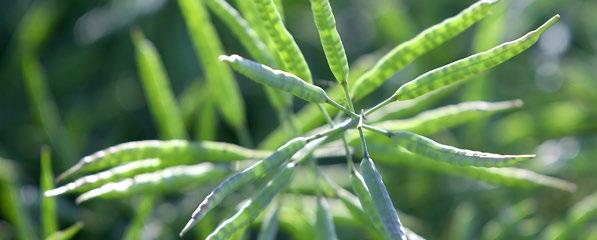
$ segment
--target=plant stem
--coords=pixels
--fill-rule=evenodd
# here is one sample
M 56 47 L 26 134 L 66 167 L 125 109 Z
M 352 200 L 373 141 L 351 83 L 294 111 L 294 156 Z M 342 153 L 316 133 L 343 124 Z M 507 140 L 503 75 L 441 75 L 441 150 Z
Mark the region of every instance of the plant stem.
M 367 158 L 369 157 L 369 153 L 364 135 L 362 128 L 363 128 L 364 123 L 364 114 L 362 111 L 357 125 L 357 130 L 358 130 L 362 146 L 363 150 L 363 155 L 366 159 Z
M 362 126 L 366 129 L 379 134 L 386 136 L 390 138 L 394 135 L 391 131 L 384 129 L 369 125 L 365 124 Z
M 240 143 L 242 146 L 250 148 L 253 146 L 253 142 L 252 141 L 249 133 L 247 128 L 245 124 L 243 124 L 243 126 L 236 128 L 236 133 Z
M 393 95 L 381 102 L 375 106 L 371 108 L 366 111 L 365 111 L 364 115 L 366 116 L 378 110 L 391 102 L 395 101 L 395 99 L 396 95 L 394 93 Z
M 328 98 L 326 102 L 333 106 L 337 108 L 342 111 L 346 112 L 349 115 L 354 118 L 358 118 L 359 116 L 359 115 L 343 106 L 336 102 L 330 98 Z
M 342 81 L 341 80 L 341 85 L 344 92 L 345 97 L 347 104 L 347 105 L 350 111 L 355 112 L 352 100 L 350 96 L 349 90 L 348 88 L 348 84 L 346 80 Z
M 325 131 L 323 131 L 307 137 L 307 142 L 308 142 L 327 136 L 337 133 L 341 132 L 352 127 L 357 123 L 355 119 L 349 119 L 339 125 L 333 127 Z

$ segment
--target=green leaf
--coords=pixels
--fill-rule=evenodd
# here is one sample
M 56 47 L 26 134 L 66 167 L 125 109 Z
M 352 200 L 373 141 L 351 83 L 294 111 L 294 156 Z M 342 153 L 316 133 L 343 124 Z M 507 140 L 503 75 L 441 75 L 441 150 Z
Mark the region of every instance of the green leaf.
M 263 211 L 276 195 L 288 185 L 292 178 L 295 167 L 295 163 L 289 163 L 274 176 L 264 187 L 242 206 L 240 210 L 234 215 L 220 224 L 207 238 L 209 240 L 218 240 L 220 239 L 225 240 L 230 238 L 230 236 L 238 230 L 248 225 L 255 220 L 256 217 Z M 181 235 L 186 231 L 182 230 Z
M 349 68 L 347 59 L 341 39 L 336 27 L 336 23 L 329 0 L 311 0 L 311 7 L 322 45 L 330 68 L 335 77 L 338 82 L 344 82 L 348 80 Z
M 312 76 L 306 61 L 303 55 L 295 41 L 292 35 L 288 32 L 274 3 L 273 0 L 251 0 L 254 4 L 263 24 L 264 29 L 267 33 L 274 49 L 269 50 L 276 54 L 276 58 L 283 70 L 290 72 L 302 79 L 312 84 Z
M 383 57 L 378 62 L 372 69 L 358 79 L 352 87 L 351 93 L 357 100 L 369 94 L 398 71 L 411 62 L 420 56 L 433 49 L 456 36 L 478 21 L 482 19 L 490 13 L 491 7 L 497 2 L 492 0 L 481 0 L 462 11 L 455 16 L 447 19 L 425 30 L 412 39 L 401 44 L 396 47 Z
M 219 60 L 228 63 L 233 69 L 251 79 L 262 84 L 269 86 L 275 89 L 281 90 L 292 94 L 307 101 L 317 103 L 323 103 L 328 102 L 329 98 L 323 89 L 304 81 L 298 77 L 290 73 L 279 70 L 272 69 L 272 68 L 249 60 L 236 55 L 227 56 L 223 55 L 219 57 Z
M 182 139 L 187 138 L 183 119 L 178 107 L 178 104 L 172 92 L 169 80 L 165 71 L 160 57 L 154 45 L 144 37 L 141 31 L 136 30 L 132 32 L 132 37 L 136 52 L 136 57 L 139 74 L 144 88 L 147 101 L 155 122 L 159 130 L 160 138 L 165 139 Z
M 534 158 L 536 155 L 504 155 L 461 149 L 438 143 L 428 138 L 412 133 L 404 131 L 391 132 L 391 137 L 394 143 L 398 146 L 406 149 L 414 154 L 426 157 L 426 158 L 444 161 L 451 164 L 482 167 L 499 167 L 510 166 L 522 161 Z
M 168 168 L 154 172 L 137 175 L 133 177 L 116 182 L 111 182 L 91 190 L 80 195 L 76 200 L 78 204 L 96 198 L 108 199 L 129 197 L 136 194 L 145 193 L 165 192 L 176 191 L 181 187 L 191 185 L 200 185 L 215 179 L 223 177 L 229 170 L 211 163 L 200 163 L 200 164 L 188 166 L 182 165 Z
M 90 172 L 109 168 L 133 161 L 138 160 L 156 158 L 169 165 L 203 161 L 227 162 L 237 160 L 257 158 L 264 156 L 265 152 L 247 149 L 233 144 L 226 143 L 205 141 L 201 142 L 190 142 L 183 140 L 169 140 L 165 141 L 153 140 L 147 140 L 124 143 L 104 149 L 82 158 L 79 162 L 63 173 L 57 178 L 62 180 L 77 174 Z
M 84 224 L 82 222 L 78 222 L 73 225 L 62 231 L 56 232 L 52 234 L 52 235 L 46 238 L 46 240 L 67 240 L 71 239 L 83 228 Z
M 217 58 L 224 52 L 219 38 L 209 18 L 208 14 L 203 5 L 203 1 L 191 0 L 177 0 L 184 18 L 198 58 L 202 65 L 206 79 L 210 86 L 210 91 L 214 92 L 213 97 L 218 108 L 229 125 L 237 129 L 246 128 L 246 117 L 244 103 L 238 87 L 229 68 L 224 64 L 220 63 Z
M 143 228 L 154 207 L 155 200 L 153 196 L 148 194 L 144 196 L 140 199 L 140 203 L 134 207 L 136 211 L 132 223 L 129 224 L 123 237 L 123 239 L 128 240 L 135 240 L 142 239 L 142 236 L 141 236 Z
M 30 240 L 35 239 L 34 232 L 31 227 L 32 225 L 25 207 L 22 205 L 23 201 L 20 197 L 19 192 L 19 188 L 16 174 L 17 170 L 13 164 L 7 160 L 0 157 L 0 203 L 0 212 L 4 213 L 4 216 L 8 222 L 15 226 L 17 239 Z
M 43 233 L 43 237 L 46 238 L 53 233 L 57 231 L 56 203 L 54 198 L 42 197 L 41 200 L 41 218 Z M 41 194 L 43 197 L 43 192 L 54 188 L 54 178 L 52 168 L 51 150 L 46 147 L 42 147 L 41 152 L 41 156 L 40 163 L 41 167 L 40 186 Z
M 375 210 L 379 216 L 383 225 L 385 235 L 389 237 L 389 239 L 401 239 L 406 240 L 405 232 L 399 219 L 397 212 L 387 191 L 380 174 L 375 165 L 369 156 L 365 156 L 361 162 L 360 167 L 364 182 L 371 197 L 373 206 L 374 206 Z
M 468 57 L 454 62 L 428 72 L 405 84 L 398 89 L 393 96 L 395 100 L 405 100 L 414 98 L 425 94 L 434 90 L 464 81 L 470 77 L 492 68 L 523 52 L 534 44 L 545 30 L 558 21 L 560 15 L 556 15 L 541 26 L 535 30 L 530 32 L 518 39 L 502 44 L 491 49 Z

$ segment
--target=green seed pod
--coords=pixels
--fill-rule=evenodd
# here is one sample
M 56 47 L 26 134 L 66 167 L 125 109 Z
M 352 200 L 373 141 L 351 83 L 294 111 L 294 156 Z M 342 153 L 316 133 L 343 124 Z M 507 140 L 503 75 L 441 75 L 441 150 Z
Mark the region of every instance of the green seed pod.
M 337 240 L 338 238 L 336 235 L 335 229 L 331 213 L 330 212 L 329 207 L 325 199 L 321 197 L 318 197 L 317 202 L 315 230 L 315 235 L 316 235 L 315 239 L 320 240 Z
M 205 77 L 210 86 L 210 91 L 217 92 L 213 96 L 216 104 L 224 119 L 228 124 L 237 129 L 241 129 L 245 127 L 246 116 L 243 99 L 238 86 L 231 71 L 226 65 L 219 62 L 216 58 L 223 53 L 223 47 L 215 29 L 203 4 L 204 1 L 190 0 L 177 0 L 179 5 L 193 43 L 196 54 L 199 60 L 203 66 Z
M 293 175 L 295 167 L 295 163 L 289 163 L 274 176 L 267 184 L 264 188 L 243 205 L 239 211 L 234 215 L 220 224 L 207 238 L 209 240 L 225 240 L 230 239 L 230 236 L 240 229 L 248 225 L 255 220 L 256 217 L 263 211 L 276 195 L 288 185 Z M 185 232 L 183 231 L 181 235 Z
M 113 168 L 100 172 L 82 177 L 60 187 L 46 191 L 44 194 L 47 197 L 52 197 L 68 193 L 89 191 L 91 189 L 96 188 L 109 182 L 117 181 L 143 173 L 154 171 L 164 167 L 159 159 L 146 159 L 132 162 L 117 166 Z
M 535 157 L 535 155 L 502 155 L 461 149 L 438 143 L 430 139 L 413 133 L 402 131 L 392 132 L 392 139 L 400 146 L 415 154 L 424 156 L 431 159 L 443 160 L 449 163 L 453 164 L 473 166 L 484 167 L 501 167 L 513 165 L 521 161 L 527 160 Z
M 494 67 L 521 53 L 533 45 L 539 38 L 544 31 L 560 19 L 558 14 L 549 20 L 537 29 L 526 34 L 521 38 L 502 44 L 491 49 L 468 57 L 454 62 L 442 67 L 432 70 L 401 86 L 394 94 L 396 100 L 405 100 L 414 98 L 443 87 L 463 81 L 470 77 Z
M 412 39 L 401 44 L 396 47 L 383 57 L 378 62 L 372 69 L 360 77 L 352 87 L 351 92 L 355 99 L 360 99 L 367 95 L 380 86 L 395 73 L 420 56 L 458 35 L 469 27 L 489 14 L 492 7 L 497 1 L 491 0 L 481 0 L 462 11 L 457 15 L 447 19 L 425 30 Z
M 278 230 L 280 221 L 279 220 L 279 215 L 281 207 L 278 205 L 271 209 L 267 212 L 261 225 L 257 239 L 258 240 L 275 240 L 276 235 Z
M 504 186 L 521 188 L 525 189 L 548 188 L 569 192 L 575 192 L 576 185 L 567 181 L 540 174 L 529 170 L 511 167 L 497 168 L 487 168 L 456 165 L 437 159 L 428 158 L 422 155 L 418 155 L 398 146 L 393 142 L 385 138 L 367 138 L 368 148 L 373 156 L 379 161 L 385 164 L 403 167 L 404 166 L 442 173 L 451 174 L 457 176 L 464 176 L 481 181 Z M 355 146 L 361 143 L 355 142 Z
M 329 0 L 311 0 L 311 7 L 320 38 L 329 66 L 337 81 L 343 82 L 348 80 L 349 68 L 347 59 L 343 45 L 339 34 L 336 28 L 336 22 L 330 5 Z
M 209 8 L 222 20 L 239 40 L 243 46 L 249 53 L 253 57 L 259 62 L 272 66 L 275 66 L 275 62 L 264 42 L 259 37 L 256 32 L 242 16 L 229 4 L 224 0 L 207 0 L 206 3 Z M 275 91 L 266 86 L 266 93 L 270 102 L 276 109 L 281 110 L 285 109 L 292 104 L 292 98 L 287 94 Z
M 447 129 L 477 120 L 485 118 L 498 113 L 518 108 L 522 106 L 522 101 L 517 100 L 512 101 L 494 102 L 480 102 L 482 101 L 467 102 L 445 106 L 422 112 L 414 117 L 406 119 L 390 120 L 378 122 L 374 124 L 374 126 L 393 131 L 408 131 L 424 135 L 436 133 L 441 130 Z
M 385 234 L 391 239 L 399 239 L 406 240 L 405 232 L 399 219 L 397 212 L 387 191 L 380 174 L 369 156 L 365 156 L 361 162 L 360 167 L 363 178 L 371 197 L 373 205 L 378 214 L 381 219 L 384 229 Z
M 350 177 L 351 186 L 353 190 L 357 196 L 362 207 L 372 224 L 378 232 L 385 236 L 387 236 L 383 225 L 382 220 L 375 207 L 372 199 L 368 189 L 362 176 L 359 172 L 353 171 Z
M 297 152 L 304 147 L 307 142 L 305 138 L 299 137 L 282 146 L 266 158 L 254 164 L 248 168 L 227 178 L 223 181 L 206 196 L 196 209 L 191 216 L 191 218 L 181 232 L 182 235 L 191 228 L 199 220 L 215 207 L 227 196 L 233 192 L 249 183 L 253 182 L 275 170 L 288 160 Z
M 149 107 L 155 121 L 162 139 L 183 139 L 187 137 L 183 119 L 176 100 L 172 92 L 169 79 L 163 66 L 160 55 L 154 45 L 144 37 L 141 31 L 137 30 L 132 32 L 132 37 L 136 52 L 136 58 L 139 74 Z
M 317 103 L 323 103 L 327 102 L 329 98 L 323 89 L 308 83 L 302 80 L 298 77 L 292 74 L 280 70 L 276 70 L 269 67 L 235 55 L 225 56 L 224 55 L 219 57 L 220 61 L 229 63 L 234 70 L 257 82 L 292 94 L 307 101 Z
M 312 83 L 312 76 L 306 61 L 303 55 L 295 41 L 292 35 L 288 32 L 274 3 L 272 0 L 252 0 L 259 15 L 271 41 L 278 59 L 281 63 L 283 69 L 294 74 L 307 82 Z
M 177 166 L 154 172 L 142 174 L 117 182 L 110 182 L 100 187 L 81 194 L 76 200 L 78 204 L 96 198 L 101 198 L 106 199 L 127 197 L 135 194 L 151 192 L 162 192 L 175 191 L 184 186 L 193 185 L 199 185 L 212 180 L 217 179 L 225 175 L 229 170 L 215 165 L 211 163 L 200 163 L 200 164 L 188 166 Z
M 173 165 L 175 163 L 186 163 L 202 161 L 222 161 L 226 162 L 230 161 L 263 157 L 266 153 L 261 151 L 257 151 L 243 148 L 233 144 L 226 143 L 205 141 L 201 142 L 191 142 L 183 140 L 170 140 L 166 141 L 152 140 L 147 140 L 143 141 L 137 141 L 119 144 L 97 152 L 83 158 L 76 164 L 58 177 L 61 180 L 75 174 L 88 172 L 105 169 L 136 160 L 143 159 L 158 158 L 165 164 Z

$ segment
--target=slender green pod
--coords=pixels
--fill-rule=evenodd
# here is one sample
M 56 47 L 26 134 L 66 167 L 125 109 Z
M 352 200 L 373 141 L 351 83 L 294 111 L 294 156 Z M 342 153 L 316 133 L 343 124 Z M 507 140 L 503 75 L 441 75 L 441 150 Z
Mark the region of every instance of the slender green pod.
M 201 164 L 186 166 L 188 165 L 177 166 L 168 168 L 154 172 L 137 175 L 131 178 L 116 182 L 111 182 L 84 193 L 79 196 L 75 201 L 79 204 L 88 200 L 98 198 L 107 199 L 127 197 L 141 193 L 154 192 L 162 192 L 175 191 L 184 186 L 193 185 L 199 185 L 212 180 L 217 179 L 225 175 L 229 170 L 215 165 L 211 163 L 199 163 Z
M 222 161 L 226 162 L 245 159 L 258 158 L 265 156 L 266 152 L 248 149 L 232 144 L 227 143 L 206 141 L 198 142 L 191 142 L 184 140 L 168 140 L 164 141 L 156 140 L 144 140 L 124 143 L 104 149 L 82 158 L 79 162 L 59 176 L 58 179 L 61 180 L 76 174 L 105 169 L 136 160 L 145 159 L 158 158 L 164 163 L 168 162 L 175 163 L 184 163 L 202 161 L 213 161 L 217 162 Z
M 172 92 L 169 79 L 163 66 L 159 53 L 153 44 L 145 38 L 140 30 L 135 30 L 131 33 L 135 49 L 138 69 L 148 104 L 153 116 L 159 129 L 160 138 L 165 139 L 183 139 L 187 137 L 183 119 L 176 100 Z
M 245 204 L 237 213 L 220 224 L 207 238 L 209 240 L 226 240 L 239 229 L 243 228 L 255 220 L 255 219 L 280 191 L 284 189 L 290 182 L 294 173 L 295 165 L 294 163 L 290 163 L 285 166 L 268 182 L 266 186 L 248 201 Z M 184 235 L 184 231 L 180 233 Z
M 405 119 L 389 120 L 375 122 L 375 119 L 373 125 L 379 127 L 393 131 L 398 131 L 400 130 L 414 132 L 420 134 L 430 134 L 464 124 L 489 117 L 495 114 L 519 108 L 524 104 L 519 100 L 511 100 L 513 101 L 492 102 L 474 101 L 445 106 L 422 112 L 413 117 Z
M 436 159 L 431 159 L 424 156 L 415 154 L 401 147 L 396 146 L 395 142 L 380 138 L 367 138 L 368 147 L 373 157 L 387 165 L 404 166 L 436 172 L 450 174 L 457 176 L 463 176 L 492 184 L 525 189 L 550 188 L 573 193 L 576 189 L 576 185 L 564 180 L 544 175 L 525 169 L 511 167 L 495 168 L 488 168 L 456 165 Z M 358 147 L 360 143 L 357 141 L 351 142 L 353 147 Z
M 209 193 L 199 205 L 192 214 L 190 219 L 181 232 L 182 235 L 189 230 L 203 217 L 211 210 L 217 206 L 225 197 L 243 186 L 260 178 L 273 171 L 280 166 L 306 145 L 308 139 L 299 137 L 282 146 L 266 158 L 254 164 L 248 168 L 227 178 Z
M 348 80 L 349 68 L 345 51 L 339 34 L 336 28 L 336 23 L 329 0 L 311 0 L 311 8 L 319 34 L 322 46 L 328 62 L 328 64 L 337 81 L 343 82 Z
M 534 158 L 536 155 L 504 155 L 461 149 L 438 143 L 428 138 L 412 133 L 404 131 L 391 132 L 391 139 L 400 146 L 415 154 L 423 156 L 430 159 L 434 159 L 447 162 L 452 164 L 481 167 L 499 167 L 510 166 L 522 161 Z
M 222 55 L 219 60 L 228 63 L 233 69 L 251 79 L 262 84 L 269 86 L 275 89 L 281 90 L 292 94 L 307 101 L 317 103 L 323 103 L 328 102 L 329 98 L 323 89 L 304 81 L 298 77 L 290 73 L 279 70 L 276 70 L 266 66 L 241 57 L 237 55 L 232 55 L 228 56 Z
M 57 230 L 56 203 L 54 198 L 41 197 L 41 218 L 43 233 L 43 237 L 46 238 L 48 237 Z M 46 147 L 42 147 L 41 152 L 41 166 L 40 187 L 43 196 L 43 192 L 54 188 L 54 178 L 52 170 L 52 164 L 51 153 L 50 149 Z
M 320 240 L 337 240 L 338 238 L 336 234 L 334 225 L 331 213 L 328 205 L 326 200 L 322 197 L 318 197 L 317 202 L 315 229 L 315 235 L 316 235 L 315 239 Z
M 203 66 L 205 78 L 211 86 L 210 90 L 218 93 L 213 95 L 216 105 L 222 114 L 227 123 L 235 128 L 240 129 L 245 128 L 246 115 L 243 100 L 238 87 L 233 77 L 231 70 L 224 64 L 220 63 L 216 58 L 224 52 L 221 43 L 216 31 L 209 18 L 208 14 L 203 5 L 203 1 L 189 0 L 178 0 L 179 5 L 184 18 L 194 46 L 196 54 Z
M 376 230 L 380 233 L 386 238 L 389 238 L 385 230 L 381 217 L 377 211 L 374 204 L 368 189 L 362 176 L 358 171 L 352 171 L 350 178 L 351 187 L 357 196 L 361 205 L 367 216 Z
M 240 14 L 240 13 L 224 0 L 207 0 L 206 3 L 209 8 L 222 20 L 239 40 L 242 45 L 249 53 L 253 57 L 259 62 L 272 66 L 275 66 L 275 61 L 271 55 L 267 47 L 250 25 Z M 279 111 L 286 110 L 286 108 L 292 104 L 292 99 L 287 94 L 274 91 L 266 86 L 265 89 L 266 93 L 271 104 Z
M 91 190 L 107 183 L 121 180 L 132 176 L 157 170 L 164 167 L 160 159 L 155 158 L 149 159 L 139 160 L 123 164 L 101 172 L 84 176 L 57 188 L 46 190 L 44 194 L 47 197 L 51 197 L 76 192 L 82 192 Z
M 382 180 L 381 176 L 373 162 L 369 156 L 365 156 L 361 162 L 360 167 L 364 182 L 366 185 L 372 200 L 373 205 L 378 214 L 381 219 L 384 229 L 385 234 L 391 239 L 401 239 L 406 240 L 405 231 L 400 221 L 396 210 Z
M 61 231 L 55 232 L 51 235 L 48 237 L 44 239 L 48 240 L 67 240 L 71 239 L 83 228 L 84 224 L 82 222 L 78 222 L 73 225 Z
M 441 67 L 428 72 L 405 84 L 398 89 L 394 95 L 396 100 L 405 100 L 414 98 L 420 96 L 437 89 L 461 82 L 470 77 L 494 67 L 508 60 L 521 53 L 533 45 L 546 30 L 552 25 L 560 19 L 559 15 L 555 15 L 540 27 L 526 34 L 521 38 L 508 42 L 502 44 L 486 51 L 476 54 Z
M 240 14 L 237 10 L 224 0 L 206 0 L 205 3 L 211 9 L 214 14 L 220 18 L 238 39 L 243 46 L 256 60 L 265 64 L 272 65 L 275 63 L 265 44 L 249 24 Z
M 279 220 L 279 216 L 281 207 L 282 206 L 278 205 L 273 208 L 270 209 L 265 216 L 260 228 L 259 233 L 257 237 L 257 240 L 274 240 L 276 239 L 276 235 L 278 230 L 280 221 Z
M 292 73 L 304 80 L 312 84 L 312 76 L 306 61 L 303 55 L 291 34 L 287 30 L 282 21 L 280 14 L 272 0 L 252 0 L 264 26 L 264 30 L 267 32 L 278 60 L 281 64 L 282 69 Z
M 358 79 L 352 87 L 351 92 L 355 99 L 360 99 L 367 95 L 380 86 L 385 81 L 405 66 L 420 56 L 458 35 L 469 27 L 489 14 L 492 7 L 497 1 L 492 0 L 481 0 L 472 5 L 458 14 L 439 23 L 425 30 L 412 39 L 401 44 L 396 47 L 383 57 L 377 63 L 373 68 Z

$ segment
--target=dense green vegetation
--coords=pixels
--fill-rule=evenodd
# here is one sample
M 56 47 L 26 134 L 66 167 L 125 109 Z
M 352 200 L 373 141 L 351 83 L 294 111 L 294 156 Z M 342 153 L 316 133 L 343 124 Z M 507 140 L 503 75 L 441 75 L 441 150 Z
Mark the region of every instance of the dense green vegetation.
M 170 239 L 175 238 L 228 239 L 594 239 L 597 234 L 597 179 L 594 175 L 597 165 L 592 159 L 597 153 L 597 82 L 593 77 L 596 73 L 594 14 L 597 4 L 586 1 L 448 1 L 420 2 L 393 0 L 235 0 L 138 1 L 91 2 L 19 1 L 8 3 L 0 22 L 1 64 L 0 123 L 0 239 Z

